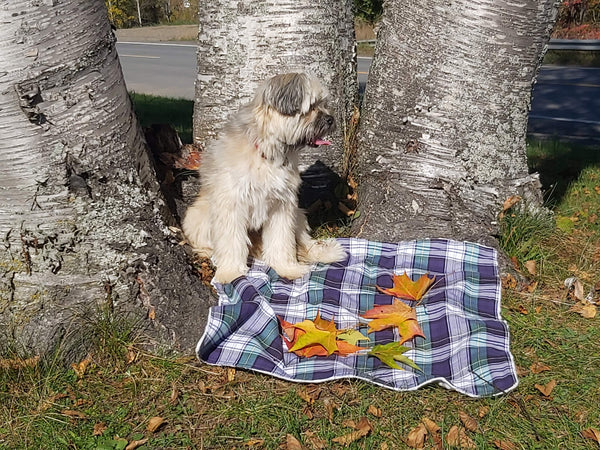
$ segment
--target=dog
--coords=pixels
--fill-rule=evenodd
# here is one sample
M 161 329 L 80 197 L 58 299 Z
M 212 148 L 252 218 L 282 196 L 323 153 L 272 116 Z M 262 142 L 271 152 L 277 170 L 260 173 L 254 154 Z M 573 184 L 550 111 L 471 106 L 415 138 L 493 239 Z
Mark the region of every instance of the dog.
M 279 276 L 289 279 L 296 279 L 309 272 L 311 263 L 331 263 L 345 260 L 346 252 L 335 239 L 317 241 L 311 238 L 305 213 L 298 206 L 298 192 L 301 182 L 298 164 L 299 151 L 307 146 L 316 147 L 331 144 L 324 138 L 335 129 L 335 121 L 327 107 L 327 93 L 317 79 L 304 73 L 288 73 L 272 77 L 258 88 L 253 99 L 232 116 L 215 142 L 206 148 L 199 171 L 201 184 L 198 196 L 186 212 L 182 226 L 184 234 L 195 252 L 202 257 L 212 257 L 216 267 L 214 280 L 222 284 L 230 282 L 248 272 L 247 258 L 251 254 L 261 259 L 276 271 Z

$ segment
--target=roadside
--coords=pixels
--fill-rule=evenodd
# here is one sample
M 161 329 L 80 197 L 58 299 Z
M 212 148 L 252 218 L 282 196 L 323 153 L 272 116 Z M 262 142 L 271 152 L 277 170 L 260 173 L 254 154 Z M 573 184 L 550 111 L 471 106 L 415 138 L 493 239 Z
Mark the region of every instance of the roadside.
M 198 33 L 198 25 L 193 24 L 191 25 L 165 25 L 157 26 L 122 29 L 117 29 L 115 32 L 118 42 L 154 42 L 177 41 L 195 41 Z
M 189 25 L 168 25 L 152 26 L 122 29 L 117 29 L 115 33 L 119 41 L 148 42 L 181 41 L 192 41 L 196 40 L 198 32 L 198 24 L 191 24 Z M 355 27 L 357 40 L 366 40 L 375 39 L 375 35 L 372 26 L 363 21 L 357 21 Z

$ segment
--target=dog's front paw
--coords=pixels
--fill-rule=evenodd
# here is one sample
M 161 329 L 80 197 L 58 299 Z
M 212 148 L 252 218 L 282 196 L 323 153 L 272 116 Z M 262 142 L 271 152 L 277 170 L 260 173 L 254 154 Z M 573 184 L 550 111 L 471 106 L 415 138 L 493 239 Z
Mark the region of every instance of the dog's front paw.
M 240 267 L 236 268 L 226 267 L 220 267 L 218 265 L 214 275 L 213 280 L 222 284 L 230 283 L 235 279 L 246 274 L 248 271 L 248 267 Z
M 307 262 L 318 262 L 328 264 L 345 260 L 347 256 L 346 250 L 334 239 L 328 239 L 323 241 L 311 241 L 310 245 L 306 246 L 303 250 L 303 252 L 299 252 L 299 258 Z
M 310 271 L 310 265 L 304 264 L 288 264 L 284 265 L 270 265 L 277 273 L 280 276 L 287 279 L 292 280 L 300 278 Z

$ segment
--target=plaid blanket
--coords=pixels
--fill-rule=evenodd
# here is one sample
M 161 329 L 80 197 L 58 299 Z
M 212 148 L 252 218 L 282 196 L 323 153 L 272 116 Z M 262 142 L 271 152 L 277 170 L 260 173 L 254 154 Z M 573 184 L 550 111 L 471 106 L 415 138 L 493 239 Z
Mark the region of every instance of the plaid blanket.
M 395 390 L 413 390 L 434 382 L 472 397 L 490 396 L 505 393 L 518 385 L 514 362 L 509 347 L 509 330 L 500 313 L 501 290 L 495 249 L 472 243 L 438 239 L 403 242 L 397 244 L 373 242 L 359 239 L 339 239 L 349 253 L 346 262 L 329 265 L 316 264 L 310 273 L 294 281 L 284 280 L 261 261 L 255 260 L 246 276 L 225 285 L 215 284 L 219 297 L 219 305 L 211 308 L 205 331 L 197 347 L 198 357 L 209 364 L 249 369 L 296 382 L 318 382 L 348 377 L 358 378 Z M 414 280 L 423 274 L 435 275 L 436 281 L 417 308 L 417 318 L 426 338 L 417 337 L 403 345 L 412 347 L 404 355 L 413 360 L 423 371 L 391 369 L 376 358 L 363 354 L 340 356 L 301 358 L 288 351 L 281 336 L 277 316 L 291 323 L 314 318 L 318 311 L 325 320 L 334 319 L 338 330 L 358 325 L 358 316 L 375 305 L 391 304 L 393 297 L 377 292 L 376 286 L 391 287 L 393 274 L 401 274 L 405 272 Z M 387 343 L 400 339 L 395 328 L 369 334 L 370 345 Z M 358 329 L 365 335 L 367 326 L 363 325 Z

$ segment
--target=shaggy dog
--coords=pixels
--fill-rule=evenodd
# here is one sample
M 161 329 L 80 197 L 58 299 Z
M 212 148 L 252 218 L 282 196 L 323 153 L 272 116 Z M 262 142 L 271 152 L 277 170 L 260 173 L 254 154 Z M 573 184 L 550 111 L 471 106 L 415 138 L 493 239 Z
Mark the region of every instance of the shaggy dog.
M 248 272 L 247 261 L 250 250 L 283 277 L 293 279 L 303 276 L 314 262 L 330 263 L 346 259 L 345 250 L 334 240 L 316 241 L 311 238 L 305 214 L 298 207 L 298 191 L 301 181 L 298 166 L 298 152 L 306 146 L 329 145 L 323 138 L 335 128 L 334 118 L 327 109 L 325 90 L 315 78 L 301 73 L 287 73 L 270 78 L 257 91 L 253 100 L 238 111 L 229 121 L 219 137 L 203 154 L 200 171 L 201 187 L 197 199 L 187 211 L 183 223 L 183 230 L 189 243 L 200 256 L 212 257 L 217 267 L 214 280 L 226 284 Z

